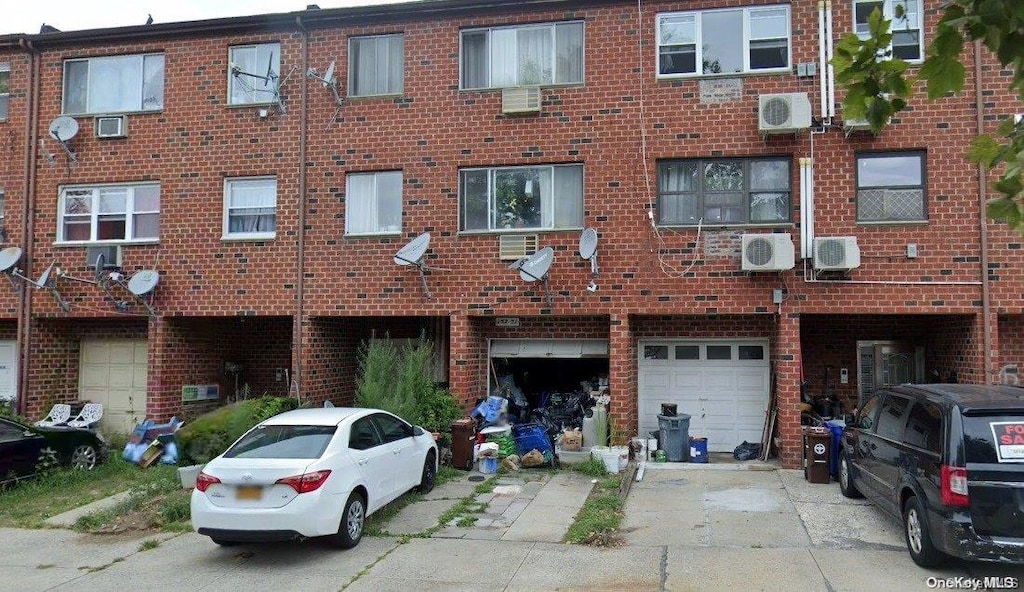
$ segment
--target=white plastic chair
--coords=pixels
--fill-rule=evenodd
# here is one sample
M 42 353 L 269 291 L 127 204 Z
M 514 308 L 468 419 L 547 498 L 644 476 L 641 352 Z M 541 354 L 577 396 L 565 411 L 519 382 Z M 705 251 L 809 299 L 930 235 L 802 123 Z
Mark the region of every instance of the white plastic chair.
M 87 428 L 91 427 L 100 421 L 103 414 L 103 408 L 102 404 L 96 403 L 86 403 L 83 407 L 78 415 L 75 419 L 68 421 L 66 425 L 77 428 Z
M 71 413 L 71 406 L 67 404 L 54 404 L 46 417 L 38 421 L 33 424 L 38 427 L 51 427 L 64 424 L 70 419 Z

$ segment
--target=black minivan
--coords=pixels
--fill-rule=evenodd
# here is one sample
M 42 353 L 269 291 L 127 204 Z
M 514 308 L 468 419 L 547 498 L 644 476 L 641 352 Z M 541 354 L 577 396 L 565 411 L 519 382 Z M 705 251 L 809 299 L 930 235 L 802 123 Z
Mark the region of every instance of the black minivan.
M 839 472 L 840 489 L 847 498 L 864 496 L 884 510 L 901 519 L 908 549 L 914 561 L 922 567 L 936 566 L 948 556 L 971 560 L 1024 564 L 1024 389 L 1016 387 L 955 384 L 889 386 L 874 393 L 860 408 L 853 422 L 843 430 Z

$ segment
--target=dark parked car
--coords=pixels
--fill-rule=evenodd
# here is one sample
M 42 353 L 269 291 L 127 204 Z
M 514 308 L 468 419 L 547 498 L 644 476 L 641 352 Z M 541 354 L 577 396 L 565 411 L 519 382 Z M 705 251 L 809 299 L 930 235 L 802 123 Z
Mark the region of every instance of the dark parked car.
M 954 384 L 892 386 L 872 394 L 843 433 L 839 473 L 840 489 L 847 498 L 863 496 L 904 522 L 904 535 L 911 557 L 920 566 L 933 567 L 950 555 L 963 559 L 1024 564 L 1024 389 L 1015 387 Z
M 0 483 L 16 480 L 34 475 L 40 465 L 56 464 L 89 470 L 107 459 L 108 445 L 96 431 L 63 426 L 49 427 L 41 427 L 29 426 L 7 418 L 0 418 Z

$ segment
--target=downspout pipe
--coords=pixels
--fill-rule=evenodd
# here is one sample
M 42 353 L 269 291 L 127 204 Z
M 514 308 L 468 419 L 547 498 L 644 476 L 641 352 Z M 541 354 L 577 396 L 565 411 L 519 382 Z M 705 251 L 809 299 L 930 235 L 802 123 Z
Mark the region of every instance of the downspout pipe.
M 25 182 L 22 207 L 21 240 L 25 265 L 30 265 L 33 258 L 34 230 L 34 202 L 36 179 L 37 142 L 35 140 L 35 131 L 38 127 L 39 65 L 39 53 L 29 40 L 22 38 L 18 43 L 28 56 L 29 70 L 28 74 L 27 111 L 25 130 L 25 156 L 23 182 Z M 18 338 L 17 342 L 18 360 L 18 382 L 17 411 L 19 415 L 26 416 L 27 408 L 29 357 L 31 338 L 31 288 L 26 284 L 21 284 L 17 321 Z
M 293 353 L 295 361 L 294 369 L 289 386 L 289 396 L 293 385 L 297 396 L 301 402 L 302 369 L 303 365 L 302 350 L 302 330 L 304 318 L 305 248 L 306 207 L 307 195 L 307 163 L 308 107 L 308 78 L 304 75 L 309 69 L 309 33 L 300 16 L 296 16 L 296 25 L 302 33 L 302 69 L 301 114 L 299 148 L 299 196 L 296 262 L 296 316 L 293 322 Z
M 992 341 L 992 335 L 990 322 L 991 308 L 989 274 L 989 250 L 987 212 L 987 176 L 988 172 L 984 166 L 978 163 L 978 174 L 979 214 L 980 247 L 983 329 L 983 343 L 984 361 L 983 384 L 990 384 L 993 370 Z M 974 45 L 974 57 L 977 134 L 984 134 L 984 107 L 981 50 L 982 45 L 980 40 L 975 40 Z
M 832 64 L 833 54 L 833 23 L 832 0 L 825 0 L 825 32 L 826 64 L 828 96 L 827 99 L 827 116 L 830 122 L 835 115 L 835 75 L 834 68 Z
M 818 5 L 818 14 L 819 18 L 818 25 L 819 55 L 820 116 L 824 121 L 828 116 L 827 99 L 828 95 L 827 84 L 828 78 L 827 74 L 826 45 L 825 5 L 824 0 L 819 0 Z

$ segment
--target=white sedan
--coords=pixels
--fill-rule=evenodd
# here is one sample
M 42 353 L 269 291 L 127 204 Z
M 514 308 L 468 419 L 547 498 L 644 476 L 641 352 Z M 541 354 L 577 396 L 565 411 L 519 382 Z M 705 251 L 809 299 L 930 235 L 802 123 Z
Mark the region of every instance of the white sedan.
M 319 408 L 294 410 L 274 416 L 251 429 L 220 456 L 207 463 L 198 477 L 191 499 L 191 517 L 194 530 L 221 545 L 303 539 L 324 536 L 341 548 L 353 548 L 362 538 L 365 518 L 414 487 L 425 493 L 433 488 L 437 472 L 437 447 L 431 434 L 383 410 L 356 408 Z

